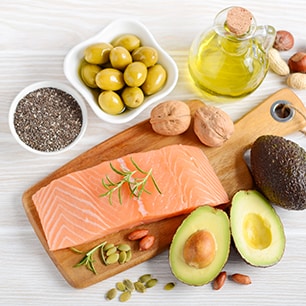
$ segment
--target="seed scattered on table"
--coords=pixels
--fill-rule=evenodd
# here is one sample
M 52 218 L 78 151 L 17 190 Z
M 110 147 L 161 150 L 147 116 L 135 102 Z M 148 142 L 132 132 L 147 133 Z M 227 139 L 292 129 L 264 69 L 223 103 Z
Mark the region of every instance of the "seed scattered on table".
M 29 93 L 18 102 L 14 116 L 14 125 L 17 133 L 21 140 L 27 145 L 36 150 L 46 152 L 52 152 L 61 150 L 71 144 L 79 134 L 81 129 L 83 120 L 80 106 L 74 98 L 69 94 L 59 89 L 50 87 L 45 87 L 33 91 Z
M 106 294 L 105 296 L 106 300 L 111 300 L 115 298 L 118 291 L 120 292 L 119 299 L 120 302 L 125 302 L 129 300 L 131 298 L 132 294 L 139 293 L 143 294 L 144 293 L 149 289 L 154 287 L 158 282 L 157 278 L 152 278 L 152 274 L 145 274 L 141 276 L 140 276 L 137 281 L 134 281 L 134 282 L 129 279 L 125 279 L 122 281 L 120 281 L 115 284 L 115 288 L 110 289 Z M 167 288 L 164 290 L 171 290 L 176 285 L 173 283 L 169 283 L 163 288 Z
M 175 287 L 175 283 L 174 282 L 170 282 L 168 283 L 164 286 L 164 290 L 170 291 L 171 290 Z
M 115 288 L 113 288 L 109 290 L 106 294 L 106 298 L 107 300 L 111 300 L 115 298 L 117 294 L 117 292 Z

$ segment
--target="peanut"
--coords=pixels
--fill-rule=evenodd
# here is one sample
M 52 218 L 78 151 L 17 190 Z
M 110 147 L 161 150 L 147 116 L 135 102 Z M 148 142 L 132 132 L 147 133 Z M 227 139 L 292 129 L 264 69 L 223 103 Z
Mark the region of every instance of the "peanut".
M 220 272 L 218 276 L 215 279 L 213 283 L 213 288 L 214 290 L 218 290 L 222 288 L 225 282 L 227 274 L 226 271 L 221 271 L 223 272 Z
M 292 88 L 295 89 L 306 89 L 306 74 L 302 73 L 293 73 L 289 75 L 287 79 L 287 85 Z
M 128 240 L 133 241 L 138 240 L 144 237 L 148 234 L 149 230 L 145 229 L 137 229 L 139 230 L 135 230 L 128 235 Z
M 156 238 L 152 235 L 147 235 L 141 239 L 139 243 L 139 249 L 140 251 L 144 251 L 149 249 L 153 246 L 155 239 Z
M 238 273 L 234 273 L 236 274 L 231 275 L 231 279 L 235 282 L 239 284 L 246 285 L 247 285 L 251 284 L 251 280 L 249 276 L 247 275 L 242 274 Z
M 288 65 L 281 57 L 279 51 L 274 48 L 271 48 L 269 52 L 270 69 L 277 74 L 281 76 L 285 76 L 289 74 L 290 72 L 289 66 Z

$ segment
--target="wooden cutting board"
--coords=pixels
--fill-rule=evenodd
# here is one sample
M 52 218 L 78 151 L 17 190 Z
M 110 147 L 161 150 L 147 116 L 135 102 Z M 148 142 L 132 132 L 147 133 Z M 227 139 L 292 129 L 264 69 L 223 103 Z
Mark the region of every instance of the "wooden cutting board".
M 125 243 L 131 244 L 133 257 L 128 263 L 121 265 L 117 264 L 105 266 L 100 262 L 98 251 L 95 255 L 97 275 L 83 267 L 72 267 L 84 257 L 67 249 L 55 251 L 50 251 L 36 210 L 32 200 L 32 195 L 42 187 L 48 184 L 53 180 L 74 171 L 84 169 L 105 161 L 120 157 L 129 153 L 156 149 L 173 144 L 193 145 L 201 148 L 206 154 L 222 183 L 230 198 L 239 190 L 253 188 L 253 183 L 251 175 L 243 158 L 243 153 L 260 135 L 269 134 L 284 136 L 299 130 L 306 126 L 305 120 L 297 111 L 291 121 L 277 122 L 270 114 L 270 110 L 273 103 L 279 100 L 286 100 L 302 112 L 306 112 L 304 105 L 290 89 L 282 89 L 263 102 L 235 123 L 235 131 L 229 141 L 219 148 L 209 148 L 201 144 L 193 132 L 192 125 L 187 132 L 178 136 L 162 136 L 154 133 L 148 120 L 144 121 L 101 143 L 66 164 L 27 190 L 23 195 L 23 205 L 30 222 L 46 251 L 56 266 L 70 285 L 77 288 L 83 288 L 103 280 L 151 258 L 167 249 L 177 228 L 185 217 L 184 215 L 141 226 L 137 228 L 147 228 L 156 238 L 155 244 L 149 251 L 138 251 L 138 242 L 128 242 L 127 235 L 134 229 L 128 229 L 76 247 L 85 253 L 105 240 L 114 244 Z M 189 100 L 188 104 L 192 112 L 203 104 L 198 100 Z

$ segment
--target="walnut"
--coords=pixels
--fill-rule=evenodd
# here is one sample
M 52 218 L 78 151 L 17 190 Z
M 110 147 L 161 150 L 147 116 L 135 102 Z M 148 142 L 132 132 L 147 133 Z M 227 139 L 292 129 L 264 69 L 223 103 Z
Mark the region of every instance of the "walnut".
M 204 106 L 197 109 L 194 115 L 194 131 L 197 136 L 202 143 L 208 146 L 213 147 L 221 146 L 224 142 L 228 140 L 234 131 L 234 124 L 229 115 L 220 109 L 213 106 Z
M 184 132 L 189 128 L 191 120 L 191 115 L 190 110 L 187 104 L 182 101 L 176 100 L 170 100 L 161 103 L 152 109 L 150 118 L 150 122 L 154 131 L 159 134 L 162 135 L 170 136 L 182 134 Z

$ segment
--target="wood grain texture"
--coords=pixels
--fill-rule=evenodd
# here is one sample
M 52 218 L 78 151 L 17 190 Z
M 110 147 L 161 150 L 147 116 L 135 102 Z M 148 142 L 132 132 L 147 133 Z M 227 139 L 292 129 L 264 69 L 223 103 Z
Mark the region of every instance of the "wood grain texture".
M 73 286 L 77 288 L 83 288 L 96 283 L 143 262 L 155 256 L 163 251 L 168 247 L 177 228 L 185 216 L 181 216 L 167 219 L 139 227 L 146 228 L 158 239 L 149 251 L 139 251 L 137 242 L 132 243 L 133 256 L 130 262 L 123 265 L 117 264 L 108 266 L 98 265 L 97 276 L 83 267 L 78 269 L 72 267 L 80 260 L 80 256 L 75 254 L 69 249 L 50 251 L 36 210 L 32 200 L 32 195 L 41 188 L 45 186 L 55 179 L 69 173 L 96 165 L 104 161 L 111 160 L 135 152 L 143 152 L 173 144 L 182 144 L 200 147 L 206 154 L 230 198 L 239 190 L 253 188 L 252 178 L 243 157 L 245 151 L 260 135 L 269 134 L 283 136 L 306 127 L 306 120 L 297 113 L 292 120 L 285 122 L 277 122 L 270 114 L 270 110 L 273 103 L 279 100 L 286 100 L 298 109 L 306 111 L 298 97 L 291 90 L 283 89 L 270 97 L 238 121 L 235 125 L 235 131 L 231 138 L 221 147 L 211 148 L 202 145 L 194 133 L 192 124 L 187 132 L 178 136 L 162 136 L 154 133 L 148 120 L 138 124 L 100 144 L 79 156 L 36 184 L 23 194 L 23 202 L 25 210 L 34 229 L 47 252 L 66 280 Z M 133 229 L 128 229 L 102 237 L 98 240 L 76 247 L 86 252 L 102 242 L 106 241 L 117 244 L 122 243 L 130 243 L 126 237 Z M 189 100 L 188 104 L 192 113 L 204 104 L 199 100 Z

